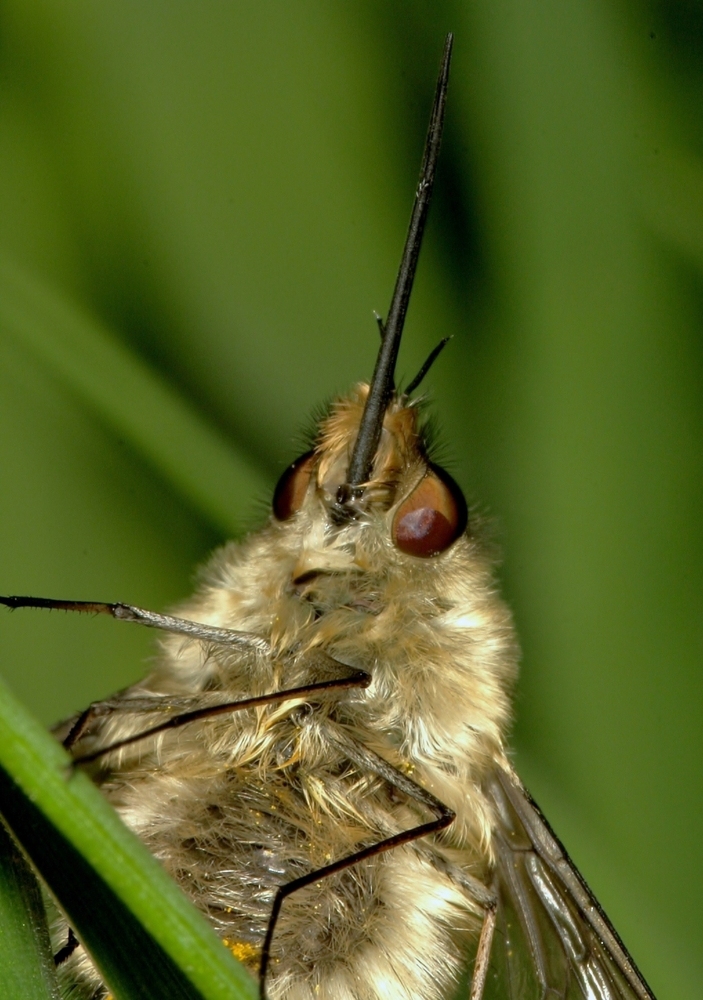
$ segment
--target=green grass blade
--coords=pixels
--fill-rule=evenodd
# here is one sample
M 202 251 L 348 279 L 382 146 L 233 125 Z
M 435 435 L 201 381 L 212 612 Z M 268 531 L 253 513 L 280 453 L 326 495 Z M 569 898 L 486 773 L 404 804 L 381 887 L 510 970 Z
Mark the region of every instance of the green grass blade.
M 6 772 L 0 770 L 0 793 L 6 818 L 22 838 L 24 848 L 35 860 L 38 869 L 56 897 L 60 900 L 72 926 L 93 956 L 112 992 L 120 1000 L 159 1000 L 176 997 L 180 1000 L 203 1000 L 204 996 L 145 930 L 130 911 L 82 857 L 10 779 Z M 11 965 L 2 967 L 4 973 Z
M 642 178 L 641 199 L 643 213 L 656 232 L 666 241 L 684 253 L 699 269 L 703 268 L 703 166 L 699 158 L 672 146 L 661 157 L 657 157 Z
M 90 950 L 120 1000 L 168 1000 L 177 997 L 192 1000 L 250 1000 L 256 994 L 250 977 L 229 953 L 139 840 L 129 832 L 87 777 L 67 770 L 68 757 L 60 746 L 30 717 L 2 684 L 0 688 L 0 808 L 14 834 L 75 925 L 76 934 L 90 945 Z
M 4 826 L 0 821 L 0 974 L 5 1000 L 58 1000 L 59 996 L 42 898 L 38 883 L 25 858 Z
M 68 301 L 39 278 L 22 270 L 4 256 L 0 256 L 0 331 L 15 338 L 38 357 L 82 399 L 110 428 L 130 442 L 164 477 L 217 528 L 229 536 L 241 534 L 243 524 L 251 514 L 251 500 L 268 488 L 266 477 L 245 455 L 239 452 L 212 427 L 158 374 L 74 303 Z

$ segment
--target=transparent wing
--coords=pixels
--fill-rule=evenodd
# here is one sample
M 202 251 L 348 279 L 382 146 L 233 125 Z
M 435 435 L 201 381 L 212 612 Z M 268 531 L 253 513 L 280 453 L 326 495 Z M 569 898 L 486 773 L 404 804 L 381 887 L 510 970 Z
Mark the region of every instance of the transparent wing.
M 488 791 L 495 805 L 496 892 L 498 899 L 497 920 L 483 1000 L 656 1000 L 604 912 L 514 771 L 507 765 L 497 768 Z

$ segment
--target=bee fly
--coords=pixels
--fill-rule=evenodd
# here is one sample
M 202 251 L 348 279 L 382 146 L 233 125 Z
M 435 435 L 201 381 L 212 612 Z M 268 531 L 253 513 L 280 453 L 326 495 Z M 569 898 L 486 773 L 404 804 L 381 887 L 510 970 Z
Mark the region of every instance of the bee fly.
M 467 506 L 456 482 L 428 456 L 417 400 L 410 397 L 439 351 L 438 347 L 405 393 L 394 388 L 394 369 L 432 191 L 442 131 L 452 40 L 447 36 L 408 235 L 373 377 L 336 402 L 320 424 L 314 447 L 285 470 L 276 488 L 270 523 L 242 543 L 230 543 L 213 555 L 200 590 L 173 617 L 126 605 L 5 597 L 5 605 L 104 613 L 165 631 L 160 660 L 146 680 L 86 710 L 63 730 L 64 740 L 121 814 L 208 919 L 225 944 L 259 977 L 261 1000 L 438 1000 L 452 996 L 471 953 L 470 999 L 654 1000 L 619 937 L 509 763 L 504 745 L 517 653 L 509 613 L 495 591 L 490 562 L 467 525 Z M 69 995 L 99 1000 L 107 989 L 66 923 L 57 932 L 57 965 Z

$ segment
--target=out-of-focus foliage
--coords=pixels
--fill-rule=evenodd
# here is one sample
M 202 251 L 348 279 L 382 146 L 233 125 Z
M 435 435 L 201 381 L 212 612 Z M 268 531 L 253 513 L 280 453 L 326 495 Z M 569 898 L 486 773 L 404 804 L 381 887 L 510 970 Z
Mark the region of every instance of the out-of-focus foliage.
M 446 142 L 399 368 L 410 378 L 438 338 L 455 335 L 427 382 L 451 466 L 479 510 L 490 512 L 504 557 L 503 580 L 515 610 L 524 649 L 515 738 L 520 769 L 662 999 L 697 997 L 703 977 L 702 740 L 703 510 L 703 15 L 691 0 L 627 4 L 565 0 L 477 2 L 219 2 L 6 0 L 0 19 L 0 592 L 117 600 L 164 608 L 189 592 L 193 568 L 227 532 L 251 523 L 277 472 L 297 453 L 294 433 L 317 403 L 370 373 L 377 340 L 371 309 L 386 309 L 404 233 L 439 54 L 446 29 L 457 32 Z M 152 636 L 116 622 L 22 612 L 0 616 L 0 656 L 14 690 L 48 723 L 137 678 L 152 647 Z

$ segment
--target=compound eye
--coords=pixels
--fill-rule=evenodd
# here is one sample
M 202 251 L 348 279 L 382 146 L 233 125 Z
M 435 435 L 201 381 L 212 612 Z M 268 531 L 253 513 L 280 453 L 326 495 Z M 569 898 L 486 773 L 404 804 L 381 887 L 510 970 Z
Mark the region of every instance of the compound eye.
M 467 506 L 461 490 L 453 478 L 441 468 L 431 465 L 411 494 L 405 499 L 396 512 L 392 526 L 392 537 L 395 545 L 406 554 L 425 558 L 437 555 L 444 551 L 464 532 L 467 522 Z
M 280 521 L 285 521 L 294 515 L 301 507 L 304 501 L 314 466 L 315 453 L 311 451 L 297 459 L 284 471 L 277 484 L 274 492 L 272 505 L 274 516 Z

